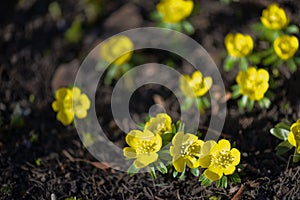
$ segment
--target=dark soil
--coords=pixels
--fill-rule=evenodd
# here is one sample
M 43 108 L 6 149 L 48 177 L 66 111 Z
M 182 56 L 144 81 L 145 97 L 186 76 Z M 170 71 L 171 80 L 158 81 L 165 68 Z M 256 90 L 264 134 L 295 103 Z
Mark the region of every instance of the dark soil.
M 291 76 L 287 70 L 283 70 L 284 75 L 279 81 L 279 88 L 271 90 L 276 95 L 270 108 L 262 110 L 258 108 L 249 113 L 240 113 L 235 101 L 228 100 L 228 113 L 223 131 L 224 136 L 235 142 L 242 153 L 241 164 L 242 184 L 229 185 L 227 189 L 219 189 L 214 186 L 209 188 L 200 185 L 197 178 L 189 175 L 183 180 L 174 179 L 170 173 L 166 176 L 159 175 L 155 181 L 147 174 L 137 174 L 131 177 L 125 173 L 109 168 L 106 164 L 96 161 L 83 146 L 73 126 L 65 127 L 57 121 L 51 107 L 53 92 L 61 83 L 72 78 L 74 61 L 80 62 L 97 43 L 113 33 L 136 27 L 153 25 L 148 15 L 155 7 L 155 2 L 139 0 L 126 1 L 122 0 L 103 1 L 104 8 L 95 22 L 88 22 L 81 1 L 57 0 L 63 12 L 59 20 L 53 20 L 48 11 L 50 0 L 39 1 L 35 0 L 21 1 L 3 0 L 0 4 L 0 115 L 2 123 L 0 127 L 0 199 L 64 199 L 68 197 L 88 199 L 206 199 L 213 196 L 229 199 L 299 199 L 300 189 L 300 166 L 292 163 L 290 156 L 280 157 L 276 155 L 274 149 L 279 141 L 268 132 L 275 124 L 283 119 L 294 121 L 300 117 L 299 70 Z M 192 36 L 208 51 L 219 67 L 228 91 L 235 80 L 236 71 L 225 73 L 220 68 L 224 53 L 223 39 L 227 33 L 239 31 L 252 34 L 248 26 L 259 19 L 262 9 L 272 1 L 246 0 L 226 5 L 216 0 L 204 0 L 199 3 L 200 12 L 190 18 L 196 29 L 196 33 Z M 133 118 L 142 121 L 147 114 L 149 108 L 158 101 L 163 101 L 166 109 L 174 118 L 179 118 L 178 103 L 171 92 L 164 88 L 155 85 L 145 87 L 135 92 L 130 106 Z M 113 119 L 110 109 L 110 96 L 113 86 L 102 86 L 97 103 L 103 108 L 98 118 L 111 140 L 121 146 L 125 145 L 125 134 L 120 131 Z M 83 39 L 75 44 L 70 44 L 64 40 L 64 34 L 77 15 L 83 17 Z M 299 24 L 300 1 L 278 1 L 288 11 L 293 23 Z M 12 126 L 10 120 L 16 105 L 20 105 L 25 125 L 21 127 Z M 125 23 L 120 16 L 130 11 L 132 19 Z M 148 58 L 164 62 L 164 57 L 153 56 Z M 202 127 L 208 124 L 209 116 L 201 122 Z M 182 66 L 180 60 L 175 67 Z M 62 67 L 67 72 L 61 72 Z

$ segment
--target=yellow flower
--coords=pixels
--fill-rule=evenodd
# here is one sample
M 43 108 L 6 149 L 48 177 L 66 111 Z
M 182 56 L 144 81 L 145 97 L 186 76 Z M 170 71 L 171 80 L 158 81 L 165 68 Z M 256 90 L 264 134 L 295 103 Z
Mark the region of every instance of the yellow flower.
M 300 119 L 298 119 L 297 122 L 294 123 L 290 128 L 290 132 L 288 136 L 288 140 L 291 145 L 295 147 L 296 147 L 297 153 L 299 153 L 300 155 Z
M 171 23 L 176 23 L 180 22 L 190 15 L 193 9 L 193 1 L 189 0 L 161 0 L 159 4 L 157 4 L 157 8 L 158 12 L 162 15 L 163 19 L 164 22 Z
M 223 174 L 228 175 L 233 174 L 236 168 L 236 165 L 238 165 L 240 161 L 240 152 L 235 148 L 230 149 L 232 148 L 228 140 L 222 139 L 215 145 L 212 148 L 209 152 L 210 159 L 206 159 L 206 161 L 201 163 L 205 166 L 201 166 L 203 167 L 207 167 L 207 168 L 204 172 L 205 176 L 212 181 L 215 181 L 220 179 L 223 175 Z
M 124 148 L 123 151 L 125 157 L 131 159 L 135 158 L 134 165 L 137 168 L 141 168 L 145 167 L 154 162 L 157 160 L 158 156 L 157 152 L 161 149 L 162 144 L 162 140 L 160 135 L 156 134 L 154 134 L 150 131 L 146 129 L 142 132 L 138 130 L 133 130 L 128 133 L 126 137 L 126 143 L 130 146 Z
M 230 33 L 226 35 L 225 40 L 225 45 L 229 55 L 233 57 L 235 57 L 239 58 L 244 57 L 248 55 L 252 52 L 254 45 L 254 44 L 253 40 L 250 35 L 245 35 L 240 33 L 232 34 Z
M 194 135 L 189 133 L 185 134 L 183 132 L 179 132 L 173 137 L 172 142 L 173 146 L 170 147 L 170 154 L 172 157 L 172 161 L 173 165 L 178 172 L 183 172 L 186 164 L 189 168 L 195 168 L 199 167 L 200 163 L 199 164 L 200 151 L 202 146 L 204 142 Z
M 268 89 L 269 85 L 268 80 L 269 82 L 269 74 L 266 70 L 262 69 L 257 70 L 253 67 L 249 67 L 246 71 L 239 71 L 238 75 L 236 79 L 237 82 L 240 87 L 240 93 L 247 96 L 252 100 L 261 100 L 264 96 L 265 93 Z
M 118 35 L 120 36 L 115 36 L 106 41 L 101 45 L 100 50 L 100 57 L 105 61 L 116 65 L 119 66 L 123 64 L 129 60 L 132 56 L 132 52 L 134 47 L 134 45 L 130 38 L 126 37 L 128 36 Z
M 71 88 L 73 89 L 65 88 L 61 88 L 56 91 L 55 96 L 55 100 L 52 104 L 52 107 L 55 112 L 57 112 L 57 119 L 65 125 L 70 125 L 73 121 L 75 116 L 80 119 L 84 119 L 87 115 L 87 111 L 90 107 L 90 101 L 86 94 L 82 94 L 79 88 L 75 87 Z
M 263 25 L 269 29 L 274 30 L 280 30 L 287 26 L 289 23 L 289 19 L 286 14 L 284 10 L 280 7 L 279 7 L 277 3 L 275 3 L 270 5 L 265 9 L 263 10 L 262 17 L 260 18 Z
M 172 131 L 172 125 L 171 127 L 172 121 L 172 120 L 170 116 L 164 113 L 159 113 L 161 114 L 157 114 L 156 117 L 152 117 L 145 125 L 144 129 L 148 129 L 150 131 L 155 134 L 159 134 L 160 135 L 167 131 Z
M 199 71 L 195 71 L 192 75 L 192 77 L 185 75 L 181 76 L 179 82 L 180 80 L 180 88 L 184 95 L 188 97 L 200 97 L 206 94 L 211 87 L 213 82 L 211 77 L 210 76 L 206 77 L 203 77 L 201 72 Z
M 299 44 L 298 38 L 294 36 L 284 35 L 276 38 L 273 45 L 274 47 L 274 49 L 278 57 L 279 57 L 283 60 L 287 60 L 293 57 L 297 50 L 298 50 Z

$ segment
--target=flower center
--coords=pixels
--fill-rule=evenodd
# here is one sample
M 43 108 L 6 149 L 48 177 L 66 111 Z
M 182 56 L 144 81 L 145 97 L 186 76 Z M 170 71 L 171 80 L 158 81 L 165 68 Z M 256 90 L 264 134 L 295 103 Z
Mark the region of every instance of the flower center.
M 234 160 L 233 156 L 230 153 L 230 151 L 222 151 L 217 154 L 217 155 L 212 157 L 212 160 L 215 165 L 220 166 L 223 168 L 226 168 L 231 165 Z
M 199 156 L 200 148 L 201 147 L 194 142 L 185 142 L 187 143 L 183 143 L 181 147 L 181 151 L 180 152 L 182 157 L 189 156 Z
M 138 142 L 138 146 L 136 150 L 137 154 L 148 154 L 155 151 L 155 147 L 156 143 L 151 141 L 147 141 L 143 140 L 145 141 L 140 141 Z

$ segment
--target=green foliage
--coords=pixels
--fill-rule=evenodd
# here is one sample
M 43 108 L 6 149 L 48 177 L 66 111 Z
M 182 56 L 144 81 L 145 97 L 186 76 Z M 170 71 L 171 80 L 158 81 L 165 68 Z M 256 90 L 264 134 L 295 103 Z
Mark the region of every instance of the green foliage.
M 208 187 L 212 185 L 213 181 L 212 181 L 209 179 L 203 174 L 202 173 L 199 179 L 200 184 L 205 186 Z
M 227 72 L 232 70 L 235 65 L 239 60 L 238 58 L 234 57 L 232 57 L 228 55 L 225 59 L 224 62 L 224 67 L 223 65 L 224 71 L 225 71 Z
M 17 103 L 11 116 L 10 125 L 13 128 L 20 128 L 24 126 L 25 124 L 23 117 L 23 111 L 19 103 Z
M 54 1 L 55 2 L 50 3 L 48 7 L 48 11 L 52 18 L 56 21 L 57 21 L 61 18 L 62 14 L 62 12 L 60 6 L 58 2 Z
M 72 44 L 76 44 L 79 43 L 82 38 L 83 34 L 82 27 L 82 22 L 80 18 L 78 16 L 73 22 L 72 24 L 65 33 L 64 35 L 65 41 Z

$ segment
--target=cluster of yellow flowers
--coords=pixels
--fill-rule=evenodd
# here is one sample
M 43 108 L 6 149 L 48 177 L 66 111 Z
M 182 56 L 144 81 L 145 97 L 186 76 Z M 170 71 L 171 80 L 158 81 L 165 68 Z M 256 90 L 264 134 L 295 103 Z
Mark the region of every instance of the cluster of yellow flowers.
M 290 20 L 283 8 L 279 7 L 278 3 L 273 3 L 263 10 L 260 20 L 262 22 L 253 26 L 254 31 L 258 34 L 260 39 L 269 41 L 270 47 L 264 51 L 258 52 L 253 52 L 254 46 L 254 41 L 250 35 L 239 33 L 232 34 L 232 33 L 227 34 L 224 40 L 225 45 L 228 55 L 224 61 L 224 71 L 230 71 L 238 62 L 240 70 L 236 78 L 237 85 L 233 86 L 232 98 L 236 98 L 243 94 L 243 97 L 238 102 L 239 107 L 243 110 L 246 106 L 250 111 L 254 105 L 254 101 L 258 101 L 259 105 L 262 107 L 268 108 L 271 102 L 265 95 L 269 87 L 269 83 L 270 75 L 267 69 L 256 69 L 255 65 L 263 65 L 260 67 L 265 67 L 272 66 L 270 70 L 274 75 L 278 76 L 278 70 L 275 69 L 280 66 L 285 62 L 291 70 L 293 72 L 297 70 L 295 53 L 297 53 L 299 46 L 299 42 L 297 36 L 286 34 L 289 33 L 294 33 L 298 32 L 298 27 L 291 25 L 289 27 Z
M 187 167 L 191 169 L 205 168 L 204 174 L 209 180 L 214 181 L 220 180 L 223 175 L 230 175 L 234 173 L 236 168 L 240 161 L 240 153 L 236 148 L 232 148 L 228 140 L 222 139 L 217 143 L 211 140 L 207 141 L 200 140 L 196 135 L 173 129 L 172 120 L 170 116 L 164 113 L 161 113 L 151 118 L 146 124 L 143 131 L 137 130 L 133 130 L 128 133 L 126 137 L 126 143 L 130 146 L 123 148 L 124 156 L 129 159 L 135 159 L 133 163 L 134 167 L 139 168 L 143 168 L 153 164 L 159 160 L 159 152 L 162 148 L 164 143 L 163 134 L 172 133 L 171 144 L 169 148 L 169 153 L 172 158 L 172 164 L 177 172 L 183 173 Z
M 74 88 L 62 88 L 58 89 L 55 93 L 55 100 L 52 104 L 52 107 L 55 112 L 57 112 L 57 116 L 56 116 L 58 121 L 62 122 L 63 125 L 68 125 L 72 123 L 74 119 L 75 116 L 79 119 L 81 119 L 86 118 L 87 114 L 87 111 L 90 107 L 90 101 L 87 95 L 80 92 L 82 91 L 77 87 L 72 87 Z

